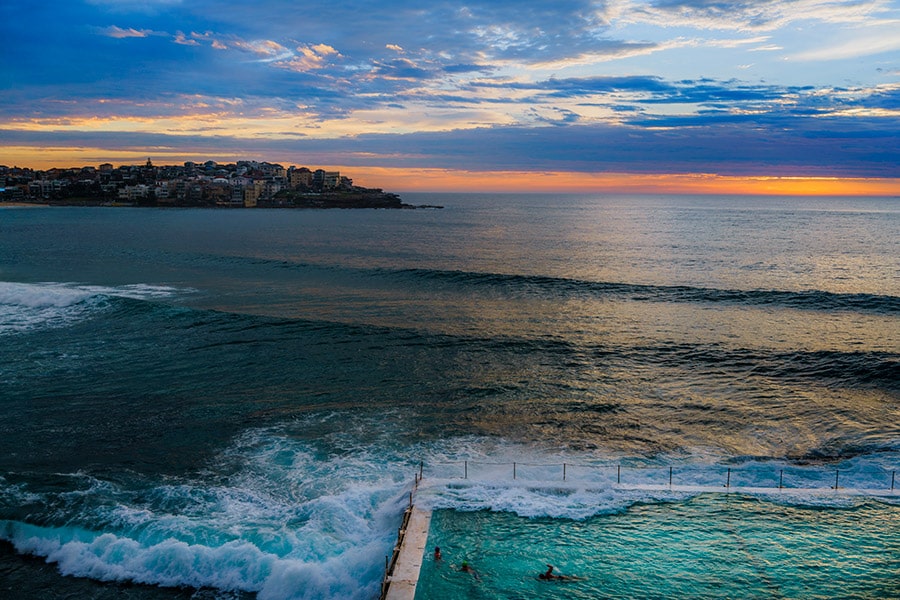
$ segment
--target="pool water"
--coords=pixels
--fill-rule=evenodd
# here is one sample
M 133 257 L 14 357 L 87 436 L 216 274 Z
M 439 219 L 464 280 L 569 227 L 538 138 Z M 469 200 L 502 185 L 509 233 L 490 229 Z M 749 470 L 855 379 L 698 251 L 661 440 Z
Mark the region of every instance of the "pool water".
M 686 598 L 823 598 L 866 598 L 884 600 L 900 598 L 900 507 L 869 500 L 845 508 L 788 506 L 752 497 L 733 495 L 703 495 L 683 502 L 636 504 L 625 511 L 578 520 L 522 517 L 506 512 L 437 510 L 433 515 L 426 556 L 416 594 L 417 600 L 440 598 L 624 598 L 631 599 Z M 579 577 L 570 581 L 545 581 L 536 577 L 552 563 L 556 573 Z M 478 576 L 460 571 L 462 561 L 467 561 Z M 431 553 L 436 545 L 441 547 L 443 558 L 436 562 Z

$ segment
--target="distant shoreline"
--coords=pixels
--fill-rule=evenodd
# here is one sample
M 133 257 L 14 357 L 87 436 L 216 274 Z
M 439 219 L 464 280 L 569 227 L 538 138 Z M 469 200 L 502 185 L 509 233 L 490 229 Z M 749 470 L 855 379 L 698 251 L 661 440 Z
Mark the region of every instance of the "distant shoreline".
M 308 202 L 296 204 L 280 203 L 261 203 L 254 207 L 219 205 L 199 205 L 165 204 L 161 203 L 151 204 L 99 201 L 95 199 L 69 199 L 53 201 L 44 200 L 31 202 L 25 201 L 0 201 L 0 208 L 50 208 L 54 207 L 101 208 L 139 208 L 162 209 L 243 210 L 268 209 L 313 210 L 342 209 L 346 210 L 363 209 L 407 210 L 422 209 L 443 209 L 443 206 L 426 204 L 414 205 L 401 202 L 384 202 L 374 201 L 370 198 L 351 199 L 310 197 Z
M 337 171 L 292 166 L 286 169 L 278 163 L 246 161 L 221 165 L 212 160 L 201 164 L 189 161 L 181 165 L 154 166 L 149 158 L 145 165 L 125 165 L 115 168 L 108 162 L 97 167 L 89 166 L 43 171 L 26 168 L 0 166 L 0 205 L 9 200 L 9 205 L 82 206 L 209 208 L 372 208 L 397 209 L 436 208 L 440 206 L 405 204 L 397 194 L 379 189 L 353 185 L 353 180 Z

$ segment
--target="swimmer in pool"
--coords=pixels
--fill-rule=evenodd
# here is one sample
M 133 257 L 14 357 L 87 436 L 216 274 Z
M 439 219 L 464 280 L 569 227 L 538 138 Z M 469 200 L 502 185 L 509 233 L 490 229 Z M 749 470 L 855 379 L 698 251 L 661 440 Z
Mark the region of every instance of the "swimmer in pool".
M 571 580 L 578 579 L 577 577 L 564 575 L 558 575 L 553 573 L 554 567 L 548 563 L 547 567 L 547 571 L 539 574 L 537 578 L 544 580 Z
M 463 561 L 461 565 L 460 571 L 470 573 L 475 579 L 479 580 L 481 578 L 476 571 L 469 565 L 467 561 Z

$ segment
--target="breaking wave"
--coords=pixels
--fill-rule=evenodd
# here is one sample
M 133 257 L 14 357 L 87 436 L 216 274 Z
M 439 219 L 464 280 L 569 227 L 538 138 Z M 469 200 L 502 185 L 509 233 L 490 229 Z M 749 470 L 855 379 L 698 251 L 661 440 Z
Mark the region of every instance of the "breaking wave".
M 64 327 L 106 307 L 110 298 L 123 298 L 141 300 L 151 300 L 169 298 L 179 293 L 178 289 L 165 286 L 136 284 L 113 287 L 50 282 L 32 283 L 0 282 L 0 335 L 25 331 L 40 327 Z

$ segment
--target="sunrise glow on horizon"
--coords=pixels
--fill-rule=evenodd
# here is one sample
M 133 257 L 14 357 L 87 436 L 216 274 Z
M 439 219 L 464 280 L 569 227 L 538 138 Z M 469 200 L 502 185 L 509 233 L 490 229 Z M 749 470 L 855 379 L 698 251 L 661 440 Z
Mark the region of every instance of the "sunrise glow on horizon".
M 900 41 L 896 33 L 900 4 L 885 0 L 808 0 L 702 3 L 693 1 L 607 0 L 434 2 L 424 11 L 401 2 L 317 3 L 291 8 L 276 0 L 254 3 L 166 0 L 94 0 L 34 3 L 14 0 L 0 7 L 2 46 L 0 101 L 0 165 L 39 168 L 134 164 L 253 160 L 338 169 L 363 185 L 399 191 L 495 191 L 827 195 L 897 195 L 900 188 Z
M 363 185 L 394 190 L 399 192 L 532 193 L 569 193 L 742 195 L 807 196 L 894 196 L 900 194 L 900 180 L 892 179 L 827 178 L 758 177 L 730 177 L 711 174 L 670 174 L 654 175 L 623 173 L 531 172 L 498 171 L 494 172 L 447 171 L 438 169 L 372 169 L 332 166 L 330 168 L 353 174 L 355 180 Z
M 740 195 L 807 196 L 900 196 L 900 179 L 816 177 L 739 177 L 710 174 L 652 174 L 504 171 L 462 171 L 420 168 L 361 167 L 336 164 L 324 165 L 301 164 L 286 159 L 271 161 L 287 166 L 294 165 L 338 171 L 352 178 L 356 184 L 395 192 L 524 193 L 572 193 Z M 120 153 L 109 159 L 97 159 L 103 152 L 97 149 L 43 149 L 33 155 L 27 147 L 19 153 L 0 154 L 0 164 L 46 170 L 98 166 L 106 161 L 116 166 L 144 164 L 147 158 L 157 165 L 214 160 L 209 157 L 177 154 L 148 157 L 138 152 Z M 216 161 L 224 164 L 258 157 L 221 157 Z M 31 157 L 19 164 L 17 157 Z

